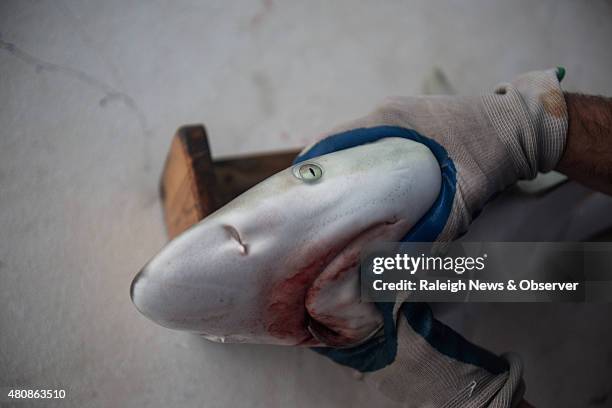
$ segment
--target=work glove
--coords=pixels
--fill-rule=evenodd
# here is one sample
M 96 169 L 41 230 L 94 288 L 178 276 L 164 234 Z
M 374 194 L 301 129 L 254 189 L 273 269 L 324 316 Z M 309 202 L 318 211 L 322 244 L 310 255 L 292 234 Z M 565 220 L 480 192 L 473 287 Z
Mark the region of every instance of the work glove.
M 493 93 L 473 97 L 445 96 L 402 97 L 390 98 L 369 115 L 339 127 L 302 152 L 294 162 L 298 163 L 325 154 L 390 137 L 402 137 L 420 142 L 429 147 L 440 165 L 443 182 L 438 198 L 426 215 L 410 230 L 404 241 L 420 242 L 424 241 L 449 242 L 463 234 L 487 202 L 504 189 L 520 180 L 532 179 L 540 172 L 546 172 L 555 168 L 564 150 L 567 130 L 567 111 L 560 83 L 565 71 L 560 69 L 532 72 L 520 76 L 511 82 L 500 84 Z M 323 347 L 316 350 L 338 362 L 366 373 L 366 379 L 391 398 L 413 407 L 512 407 L 521 400 L 523 391 L 521 361 L 513 354 L 497 356 L 469 342 L 433 317 L 431 310 L 426 304 L 409 302 L 409 294 L 392 303 L 377 303 L 385 324 L 379 333 L 358 346 L 344 349 Z M 321 296 L 334 291 L 320 290 Z

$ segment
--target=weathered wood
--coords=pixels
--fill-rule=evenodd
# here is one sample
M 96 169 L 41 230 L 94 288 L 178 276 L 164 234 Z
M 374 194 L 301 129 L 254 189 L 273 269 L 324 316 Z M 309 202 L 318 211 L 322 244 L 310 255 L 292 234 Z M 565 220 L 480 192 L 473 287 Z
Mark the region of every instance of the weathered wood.
M 216 206 L 214 191 L 215 187 L 215 177 L 205 129 L 200 125 L 179 127 L 174 137 L 165 164 L 160 183 L 160 195 L 162 200 L 164 212 L 164 219 L 169 237 L 173 238 L 214 210 Z
M 213 161 L 205 129 L 201 124 L 180 127 L 173 138 L 160 181 L 160 192 L 164 213 L 164 220 L 169 238 L 173 238 L 246 190 L 282 169 L 289 167 L 298 150 L 267 154 L 260 154 L 219 159 Z
M 252 155 L 220 159 L 214 161 L 214 169 L 219 186 L 215 192 L 221 206 L 260 182 L 278 172 L 290 166 L 299 151 L 286 151 L 284 152 Z

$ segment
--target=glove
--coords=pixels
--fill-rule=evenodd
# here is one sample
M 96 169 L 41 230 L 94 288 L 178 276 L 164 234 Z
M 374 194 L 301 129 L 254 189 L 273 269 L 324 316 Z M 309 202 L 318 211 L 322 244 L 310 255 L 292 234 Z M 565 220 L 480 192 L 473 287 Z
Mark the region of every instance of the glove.
M 443 180 L 439 197 L 428 212 L 411 230 L 403 241 L 428 241 L 449 242 L 463 234 L 485 204 L 498 193 L 519 180 L 534 178 L 538 173 L 552 170 L 560 160 L 565 144 L 567 129 L 567 111 L 560 83 L 565 70 L 559 69 L 523 74 L 511 82 L 499 85 L 493 94 L 471 97 L 439 96 L 390 98 L 371 114 L 340 127 L 301 153 L 295 163 L 335 151 L 375 141 L 385 137 L 402 137 L 420 142 L 428 146 L 440 164 Z M 356 347 L 346 349 L 320 348 L 315 349 L 337 362 L 366 373 L 366 379 L 391 398 L 415 407 L 510 407 L 522 399 L 522 366 L 517 356 L 510 354 L 499 357 L 469 342 L 435 319 L 427 304 L 408 302 L 405 296 L 394 303 L 377 303 L 385 324 L 380 333 Z

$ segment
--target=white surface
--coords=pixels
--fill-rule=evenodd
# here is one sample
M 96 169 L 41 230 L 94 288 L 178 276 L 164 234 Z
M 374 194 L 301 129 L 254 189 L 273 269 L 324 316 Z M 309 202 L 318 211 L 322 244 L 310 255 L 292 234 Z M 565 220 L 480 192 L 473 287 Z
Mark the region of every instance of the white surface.
M 370 110 L 384 95 L 420 93 L 422 81 L 435 65 L 442 67 L 458 93 L 479 92 L 522 71 L 559 65 L 567 66 L 566 88 L 612 95 L 611 8 L 610 2 L 507 1 L 399 2 L 245 2 L 27 1 L 0 2 L 0 93 L 2 102 L 0 152 L 0 385 L 63 386 L 69 389 L 68 406 L 280 406 L 392 406 L 344 370 L 305 349 L 220 345 L 158 327 L 139 315 L 128 299 L 130 278 L 165 242 L 157 191 L 158 176 L 174 130 L 183 123 L 204 122 L 208 127 L 214 154 L 219 155 L 302 146 L 313 135 Z M 570 308 L 571 319 L 558 307 L 545 305 L 518 315 L 505 304 L 506 313 L 493 313 L 480 325 L 496 336 L 474 336 L 499 351 L 512 347 L 527 357 L 527 377 L 540 372 L 527 395 L 542 406 L 612 405 L 609 382 L 592 385 L 588 378 L 612 378 L 611 342 L 608 308 Z M 571 337 L 578 342 L 587 335 L 582 349 L 561 340 Z M 562 365 L 566 356 L 574 356 L 571 364 Z

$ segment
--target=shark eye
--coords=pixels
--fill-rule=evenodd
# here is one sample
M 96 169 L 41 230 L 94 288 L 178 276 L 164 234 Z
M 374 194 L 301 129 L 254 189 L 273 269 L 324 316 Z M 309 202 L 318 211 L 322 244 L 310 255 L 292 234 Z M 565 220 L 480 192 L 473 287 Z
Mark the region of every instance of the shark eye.
M 323 173 L 322 169 L 319 165 L 312 163 L 304 163 L 306 164 L 301 164 L 293 168 L 293 173 L 297 178 L 309 183 L 314 182 L 318 180 L 322 177 Z

